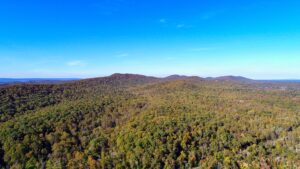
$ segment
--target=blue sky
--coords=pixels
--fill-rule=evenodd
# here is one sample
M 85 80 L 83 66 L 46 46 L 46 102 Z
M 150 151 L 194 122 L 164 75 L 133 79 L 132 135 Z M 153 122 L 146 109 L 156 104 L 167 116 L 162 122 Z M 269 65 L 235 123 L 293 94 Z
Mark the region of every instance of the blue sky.
M 174 74 L 196 75 L 205 77 L 210 76 L 239 75 L 257 79 L 300 79 L 300 0 L 242 0 L 151 0 L 147 1 L 135 0 L 74 0 L 70 1 L 52 0 L 28 0 L 24 1 L 16 0 L 0 1 L 0 77 L 79 77 L 83 78 L 109 75 L 116 72 L 125 73 L 134 73 L 158 76 L 163 76 Z

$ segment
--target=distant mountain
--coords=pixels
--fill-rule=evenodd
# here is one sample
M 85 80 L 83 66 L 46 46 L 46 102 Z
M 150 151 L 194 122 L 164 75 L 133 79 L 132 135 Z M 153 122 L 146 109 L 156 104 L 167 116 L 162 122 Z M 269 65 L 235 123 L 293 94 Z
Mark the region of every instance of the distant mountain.
M 137 74 L 131 74 L 127 73 L 125 74 L 119 73 L 115 73 L 107 77 L 103 77 L 105 78 L 109 78 L 120 79 L 150 79 L 155 80 L 153 79 L 158 79 L 158 78 L 150 76 L 148 76 Z
M 196 76 L 192 76 L 178 75 L 174 74 L 176 75 L 171 75 L 164 78 L 164 80 L 175 80 L 188 79 L 203 80 L 204 80 L 204 78 Z
M 160 80 L 160 79 L 155 77 L 149 76 L 140 75 L 136 74 L 126 74 L 117 73 L 110 75 L 111 76 L 92 78 L 88 79 L 84 79 L 74 82 L 77 83 L 92 85 L 97 85 L 101 84 L 117 86 L 123 86 L 123 87 L 127 86 L 131 86 L 143 84 L 152 82 L 156 82 Z
M 174 80 L 189 79 L 206 80 L 210 80 L 227 81 L 240 81 L 244 82 L 249 81 L 249 82 L 254 80 L 240 76 L 227 76 L 213 77 L 201 78 L 203 77 L 193 76 L 177 75 L 171 75 L 166 77 L 163 79 L 168 80 Z
M 0 83 L 1 85 L 6 84 L 10 84 L 27 83 L 37 84 L 52 83 L 59 83 L 68 81 L 79 80 L 79 78 L 0 78 Z
M 209 77 L 205 79 L 209 80 L 213 80 L 226 81 L 234 81 L 249 82 L 254 80 L 240 76 L 221 76 L 219 77 L 213 78 Z
M 257 80 L 260 82 L 273 82 L 288 83 L 299 83 L 300 81 L 300 80 L 294 79 L 283 79 L 281 80 Z
M 189 76 L 179 75 L 171 75 L 166 77 L 163 79 L 170 80 L 175 80 L 187 78 Z

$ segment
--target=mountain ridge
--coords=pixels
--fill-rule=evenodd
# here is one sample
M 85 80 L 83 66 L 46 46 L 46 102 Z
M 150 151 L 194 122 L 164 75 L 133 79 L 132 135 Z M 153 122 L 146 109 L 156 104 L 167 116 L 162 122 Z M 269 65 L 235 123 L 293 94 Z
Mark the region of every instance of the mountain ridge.
M 296 82 L 294 83 L 300 82 L 300 80 L 295 79 L 291 80 L 280 79 L 276 80 L 258 80 L 249 78 L 242 76 L 238 76 L 230 75 L 214 77 L 207 77 L 193 76 L 174 74 L 168 76 L 162 77 L 158 77 L 139 74 L 127 73 L 115 73 L 108 76 L 95 77 L 89 78 L 34 78 L 0 78 L 0 85 L 21 84 L 47 84 L 66 83 L 79 82 L 88 81 L 101 82 L 105 81 L 107 82 L 116 80 L 126 80 L 131 81 L 133 80 L 142 82 L 146 82 L 154 81 L 152 82 L 161 81 L 179 80 L 184 79 L 190 79 L 202 81 L 224 81 L 247 82 Z

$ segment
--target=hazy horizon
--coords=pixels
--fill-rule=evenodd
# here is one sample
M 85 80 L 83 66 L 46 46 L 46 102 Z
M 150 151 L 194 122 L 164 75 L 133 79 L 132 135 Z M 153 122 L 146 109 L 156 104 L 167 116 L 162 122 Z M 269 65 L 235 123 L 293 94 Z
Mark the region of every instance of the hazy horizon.
M 237 1 L 233 0 L 225 1 L 192 0 L 188 2 L 182 0 L 176 1 L 166 0 L 162 2 L 157 0 L 150 1 L 124 0 L 99 1 L 93 0 L 84 1 L 76 0 L 71 2 L 67 1 L 19 1 L 14 0 L 0 2 L 0 64 L 0 78 L 87 78 L 105 76 L 118 72 L 148 75 L 161 77 L 174 74 L 187 75 L 196 75 L 202 77 L 213 77 L 230 75 L 247 77 L 253 79 L 300 79 L 300 71 L 299 67 L 300 59 L 300 20 L 299 1 L 265 1 L 255 0 Z
M 118 72 L 111 74 L 94 76 L 88 77 L 19 77 L 21 78 L 15 77 L 0 77 L 0 81 L 3 80 L 42 80 L 77 80 L 93 78 L 98 78 L 111 76 L 115 74 L 131 74 L 142 75 L 151 77 L 162 78 L 166 78 L 170 76 L 176 75 L 181 76 L 194 76 L 202 78 L 215 78 L 227 76 L 242 77 L 247 78 L 252 80 L 265 81 L 300 81 L 300 79 L 259 79 L 251 78 L 243 76 L 237 75 L 229 75 L 211 76 L 204 76 L 194 75 L 176 74 L 160 75 L 151 75 L 132 73 L 119 73 Z

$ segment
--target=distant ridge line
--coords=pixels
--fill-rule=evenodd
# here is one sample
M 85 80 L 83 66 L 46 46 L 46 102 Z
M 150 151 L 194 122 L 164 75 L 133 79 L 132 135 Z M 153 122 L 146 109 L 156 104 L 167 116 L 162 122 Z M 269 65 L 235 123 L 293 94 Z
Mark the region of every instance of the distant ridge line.
M 276 82 L 281 83 L 279 82 L 299 83 L 300 79 L 289 79 L 267 80 L 256 80 L 248 78 L 241 76 L 233 76 L 233 75 L 214 77 L 207 77 L 193 76 L 181 75 L 175 74 L 164 77 L 159 77 L 143 75 L 139 74 L 123 73 L 115 73 L 108 76 L 97 77 L 89 78 L 0 78 L 0 85 L 11 84 L 22 84 L 26 83 L 33 84 L 51 84 L 68 82 L 82 80 L 103 79 L 138 79 L 159 80 L 166 80 L 168 81 L 173 80 L 190 79 L 204 81 L 226 81 L 247 82 L 260 82 L 264 83 L 272 82 Z

